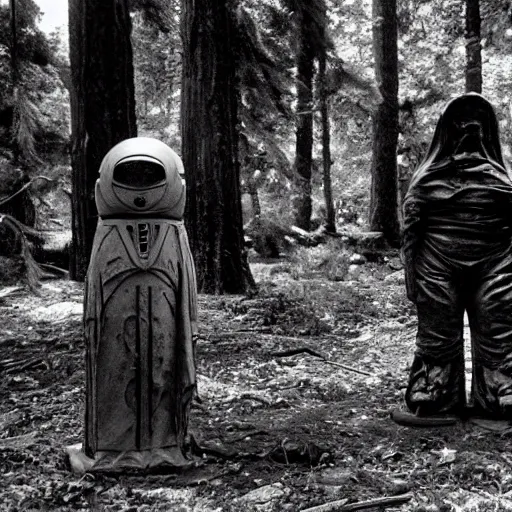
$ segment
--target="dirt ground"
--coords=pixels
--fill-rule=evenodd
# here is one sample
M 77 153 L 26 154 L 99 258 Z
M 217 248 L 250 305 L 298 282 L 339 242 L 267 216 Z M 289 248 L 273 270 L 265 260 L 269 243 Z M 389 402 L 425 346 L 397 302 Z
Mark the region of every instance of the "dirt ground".
M 67 281 L 46 281 L 37 295 L 19 287 L 0 287 L 0 511 L 68 511 L 80 509 L 99 511 L 297 511 L 340 500 L 339 506 L 328 510 L 385 510 L 374 507 L 342 508 L 343 502 L 350 504 L 405 494 L 409 501 L 385 509 L 399 511 L 512 511 L 512 428 L 466 422 L 436 429 L 397 426 L 389 417 L 390 409 L 402 408 L 408 369 L 413 353 L 416 322 L 413 309 L 405 297 L 402 272 L 391 270 L 387 264 L 365 264 L 353 269 L 344 281 L 327 280 L 321 273 L 298 274 L 291 263 L 277 261 L 252 263 L 253 272 L 261 287 L 258 296 L 200 297 L 200 339 L 197 346 L 198 394 L 190 418 L 191 445 L 199 455 L 196 467 L 182 474 L 109 476 L 72 474 L 64 447 L 81 442 L 84 401 L 84 348 L 81 329 L 82 285 Z M 282 355 L 285 350 L 311 348 L 326 359 L 306 353 Z

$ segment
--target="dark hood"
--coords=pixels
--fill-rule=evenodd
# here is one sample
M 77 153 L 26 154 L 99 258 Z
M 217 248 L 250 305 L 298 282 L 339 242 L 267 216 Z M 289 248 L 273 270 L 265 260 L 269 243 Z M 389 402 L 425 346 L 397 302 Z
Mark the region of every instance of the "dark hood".
M 455 164 L 471 161 L 476 165 L 489 164 L 493 167 L 493 174 L 504 181 L 510 183 L 506 166 L 504 162 L 499 136 L 499 127 L 495 112 L 491 104 L 482 96 L 476 93 L 467 93 L 452 100 L 447 104 L 437 123 L 435 131 L 427 153 L 412 176 L 408 194 L 413 193 L 423 180 L 442 179 L 442 174 Z M 479 130 L 480 136 L 474 148 L 477 152 L 467 156 L 458 154 L 461 143 L 461 125 L 471 124 L 471 121 L 478 122 L 481 128 Z

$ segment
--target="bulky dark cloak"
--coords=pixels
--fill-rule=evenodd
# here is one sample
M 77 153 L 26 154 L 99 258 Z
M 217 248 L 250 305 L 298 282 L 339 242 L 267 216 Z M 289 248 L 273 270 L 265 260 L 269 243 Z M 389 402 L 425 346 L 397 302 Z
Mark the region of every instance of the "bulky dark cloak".
M 512 382 L 510 375 L 511 331 L 512 305 L 510 275 L 512 238 L 511 229 L 512 183 L 503 159 L 496 116 L 490 103 L 478 94 L 470 93 L 449 102 L 440 118 L 427 154 L 413 175 L 404 203 L 404 223 L 402 252 L 405 266 L 407 291 L 410 299 L 416 302 L 418 286 L 422 289 L 421 302 L 417 302 L 419 324 L 416 355 L 413 362 L 406 398 L 407 405 L 418 414 L 432 414 L 455 411 L 465 402 L 462 319 L 464 304 L 469 305 L 468 315 L 470 320 L 474 360 L 473 375 L 473 395 L 479 408 L 489 414 L 510 416 L 510 393 Z M 461 145 L 463 131 L 460 126 L 469 119 L 477 120 L 481 127 L 481 138 L 471 140 L 479 146 Z M 446 302 L 460 286 L 477 295 L 467 297 L 459 288 L 457 303 Z M 439 266 L 453 273 L 440 282 L 437 274 Z M 429 296 L 430 286 L 441 287 L 443 296 Z M 468 222 L 450 215 L 456 211 L 468 213 Z M 458 311 L 453 318 L 445 315 L 453 305 Z M 473 255 L 474 248 L 483 249 L 479 257 Z M 447 338 L 460 330 L 457 339 Z M 456 210 L 463 205 L 473 210 Z M 448 336 L 445 321 L 451 326 Z M 471 114 L 464 117 L 463 108 Z
M 469 93 L 451 100 L 446 106 L 437 123 L 434 134 L 427 153 L 412 176 L 403 204 L 402 255 L 405 267 L 408 297 L 414 300 L 414 262 L 418 246 L 421 240 L 424 229 L 423 224 L 426 204 L 433 201 L 448 200 L 454 197 L 460 191 L 448 178 L 454 167 L 480 170 L 492 178 L 493 184 L 482 183 L 482 187 L 495 192 L 497 196 L 512 194 L 512 182 L 504 162 L 499 136 L 499 126 L 493 107 L 484 97 L 476 93 Z M 457 142 L 453 127 L 461 107 L 472 103 L 476 108 L 480 108 L 483 114 L 480 119 L 483 134 L 482 143 L 482 155 L 455 155 Z M 480 185 L 474 185 L 477 190 Z

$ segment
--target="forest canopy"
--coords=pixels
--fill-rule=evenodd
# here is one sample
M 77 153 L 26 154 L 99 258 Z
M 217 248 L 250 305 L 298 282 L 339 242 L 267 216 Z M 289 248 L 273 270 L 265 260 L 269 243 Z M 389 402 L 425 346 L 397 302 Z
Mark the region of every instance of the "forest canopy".
M 380 81 L 376 54 L 375 16 L 377 0 L 317 0 L 310 2 L 297 0 L 225 1 L 235 42 L 228 56 L 236 61 L 237 141 L 237 164 L 246 237 L 281 238 L 294 225 L 313 232 L 323 225 L 330 231 L 350 229 L 386 231 L 389 214 L 374 210 L 379 197 L 388 197 L 383 204 L 399 216 L 400 202 L 410 175 L 425 149 L 443 103 L 464 91 L 468 49 L 467 2 L 460 0 L 399 0 L 391 13 L 397 30 L 396 52 L 398 81 L 397 106 L 398 138 L 391 153 L 396 155 L 396 167 L 387 180 L 396 181 L 396 205 L 385 190 L 375 190 L 375 181 L 382 177 L 375 151 L 375 117 L 389 86 Z M 66 152 L 74 147 L 69 138 L 71 78 L 67 40 L 63 40 L 62 31 L 47 35 L 38 28 L 39 10 L 33 0 L 19 0 L 0 6 L 0 75 L 6 85 L 0 94 L 0 131 L 8 178 L 0 193 L 5 199 L 43 170 L 67 193 L 72 187 Z M 177 0 L 132 0 L 126 3 L 131 56 L 133 80 L 134 110 L 138 135 L 160 138 L 182 155 L 185 142 L 182 138 L 183 98 L 182 92 L 184 41 L 182 10 L 184 3 Z M 480 52 L 482 92 L 495 106 L 499 117 L 505 156 L 510 160 L 512 62 L 509 47 L 512 36 L 512 9 L 510 0 L 482 0 L 478 3 L 480 35 L 471 35 L 473 47 Z M 21 214 L 31 205 L 26 197 L 22 207 L 7 203 L 6 213 L 14 213 L 22 222 L 37 227 L 37 216 Z M 37 196 L 37 186 L 27 188 L 28 195 Z M 280 253 L 282 241 L 268 251 Z M 92 184 L 97 170 L 87 169 Z M 396 241 L 397 226 L 387 239 Z M 61 212 L 68 220 L 63 223 L 69 227 L 69 210 Z M 71 41 L 77 29 L 70 23 Z M 93 10 L 95 1 L 83 3 Z

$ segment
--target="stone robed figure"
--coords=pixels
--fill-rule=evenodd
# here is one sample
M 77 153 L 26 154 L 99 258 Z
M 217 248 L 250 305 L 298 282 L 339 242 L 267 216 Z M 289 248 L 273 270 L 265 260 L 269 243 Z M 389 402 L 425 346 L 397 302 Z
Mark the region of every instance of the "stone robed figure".
M 463 316 L 467 311 L 471 333 L 473 369 L 472 391 L 473 413 L 490 417 L 512 419 L 512 182 L 503 160 L 495 112 L 488 101 L 476 93 L 469 93 L 452 100 L 446 107 L 439 120 L 427 154 L 413 175 L 404 202 L 403 254 L 408 297 L 417 305 L 418 327 L 415 353 L 406 394 L 406 402 L 410 410 L 418 416 L 459 415 L 466 409 L 464 369 Z
M 123 141 L 110 150 L 103 160 L 96 186 L 96 201 L 99 217 L 86 283 L 84 322 L 86 343 L 86 377 L 85 454 L 94 460 L 93 470 L 151 469 L 165 467 L 181 467 L 191 464 L 184 454 L 184 440 L 187 428 L 189 407 L 195 388 L 194 338 L 197 315 L 197 297 L 194 267 L 183 222 L 185 199 L 182 162 L 175 152 L 157 139 L 134 138 Z

